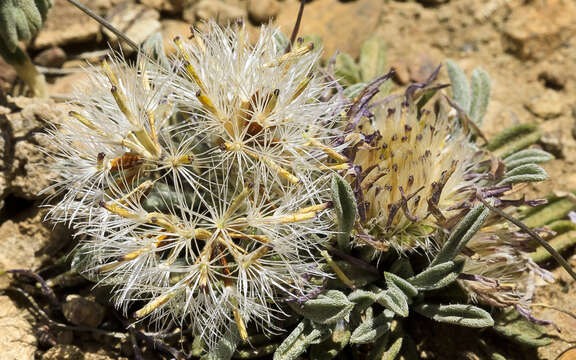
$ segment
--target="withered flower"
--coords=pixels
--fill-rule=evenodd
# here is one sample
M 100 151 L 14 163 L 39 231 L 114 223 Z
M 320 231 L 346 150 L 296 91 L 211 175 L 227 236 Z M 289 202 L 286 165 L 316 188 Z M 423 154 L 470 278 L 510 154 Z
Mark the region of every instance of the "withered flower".
M 446 224 L 464 208 L 468 207 L 475 180 L 466 175 L 478 164 L 480 157 L 478 150 L 454 118 L 449 116 L 449 105 L 442 103 L 437 110 L 429 109 L 419 110 L 415 102 L 399 99 L 376 107 L 373 118 L 359 125 L 367 141 L 358 148 L 354 163 L 359 169 L 359 187 L 363 194 L 365 217 L 362 222 L 363 230 L 382 246 L 391 246 L 401 251 L 413 250 L 421 247 L 428 248 L 430 236 L 439 225 Z

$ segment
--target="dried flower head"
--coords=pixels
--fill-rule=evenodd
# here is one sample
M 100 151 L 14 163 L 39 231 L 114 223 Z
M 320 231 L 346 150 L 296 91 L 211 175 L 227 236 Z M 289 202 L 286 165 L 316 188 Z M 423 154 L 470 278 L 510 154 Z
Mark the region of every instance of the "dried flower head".
M 530 312 L 529 305 L 532 299 L 536 285 L 537 276 L 549 281 L 553 280 L 552 275 L 533 262 L 528 252 L 530 248 L 527 243 L 529 239 L 523 234 L 506 229 L 500 224 L 481 229 L 469 242 L 467 246 L 467 254 L 459 257 L 465 261 L 463 271 L 458 282 L 467 292 L 472 300 L 481 302 L 492 306 L 501 307 L 515 306 L 522 309 L 526 313 Z
M 446 106 L 440 106 L 438 111 L 424 109 L 419 111 L 414 102 L 407 101 L 394 101 L 380 105 L 375 109 L 373 120 L 360 125 L 366 138 L 366 143 L 360 147 L 356 155 L 355 162 L 361 169 L 360 183 L 366 208 L 366 221 L 362 224 L 365 231 L 384 247 L 391 246 L 401 251 L 416 249 L 421 246 L 428 247 L 428 240 L 438 226 L 457 214 L 467 203 L 470 198 L 470 189 L 474 183 L 465 176 L 477 163 L 477 150 L 455 120 L 447 115 Z
M 117 58 L 91 71 L 91 85 L 77 96 L 78 110 L 50 135 L 59 151 L 54 155 L 61 176 L 53 186 L 59 201 L 49 212 L 53 220 L 71 222 L 78 233 L 86 236 L 77 253 L 77 264 L 81 271 L 98 279 L 101 283 L 113 285 L 116 303 L 126 311 L 136 300 L 147 303 L 133 314 L 139 319 L 150 316 L 161 328 L 172 322 L 190 325 L 210 348 L 229 327 L 237 327 L 241 337 L 247 339 L 247 327 L 251 322 L 267 330 L 274 329 L 274 321 L 281 313 L 276 303 L 280 299 L 304 296 L 318 286 L 309 280 L 315 276 L 324 276 L 312 254 L 330 235 L 328 176 L 331 168 L 348 167 L 338 150 L 347 144 L 334 145 L 332 140 L 341 137 L 335 121 L 343 106 L 338 100 L 320 101 L 320 95 L 326 84 L 315 74 L 319 51 L 303 44 L 286 53 L 275 42 L 276 29 L 263 27 L 259 41 L 253 47 L 243 26 L 223 30 L 211 22 L 209 33 L 196 33 L 191 44 L 176 38 L 180 51 L 173 70 L 161 68 L 142 55 L 134 67 Z

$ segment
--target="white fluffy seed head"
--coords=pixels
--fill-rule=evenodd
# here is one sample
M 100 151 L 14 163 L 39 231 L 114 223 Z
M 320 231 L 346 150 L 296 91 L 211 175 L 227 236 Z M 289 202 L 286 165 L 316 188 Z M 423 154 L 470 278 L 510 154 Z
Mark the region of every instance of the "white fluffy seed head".
M 336 129 L 337 115 L 343 110 L 343 104 L 335 99 L 319 101 L 320 96 L 328 84 L 315 73 L 321 49 L 314 49 L 311 44 L 300 44 L 287 54 L 275 39 L 279 34 L 277 28 L 263 27 L 258 41 L 252 47 L 247 30 L 243 27 L 223 29 L 211 22 L 208 32 L 202 33 L 196 32 L 192 41 L 188 43 L 177 40 L 181 50 L 180 58 L 181 62 L 180 69 L 186 76 L 176 78 L 175 83 L 177 100 L 182 108 L 193 116 L 195 129 L 206 134 L 219 150 L 209 155 L 216 157 L 227 168 L 249 178 L 257 178 L 264 182 L 279 183 L 305 181 L 303 170 L 318 170 L 328 155 L 315 142 L 329 144 L 340 134 Z
M 191 43 L 177 42 L 181 49 L 174 69 L 162 69 L 142 55 L 133 67 L 119 57 L 90 72 L 90 85 L 77 95 L 78 110 L 49 135 L 58 150 L 54 155 L 60 177 L 51 188 L 57 189 L 50 215 L 53 220 L 69 222 L 86 239 L 78 248 L 76 265 L 81 271 L 99 281 L 113 286 L 117 306 L 128 311 L 136 300 L 147 304 L 135 312 L 136 318 L 151 318 L 160 329 L 171 323 L 190 325 L 210 348 L 230 327 L 237 327 L 241 336 L 246 337 L 246 326 L 254 324 L 266 331 L 275 329 L 274 322 L 282 313 L 277 303 L 284 299 L 304 296 L 318 288 L 310 279 L 324 275 L 312 254 L 332 234 L 329 201 L 330 166 L 346 162 L 332 141 L 341 136 L 336 119 L 344 106 L 335 100 L 321 101 L 320 95 L 326 85 L 316 74 L 318 51 L 299 46 L 286 55 L 274 42 L 276 30 L 264 27 L 256 45 L 251 46 L 245 28 L 222 29 L 211 22 L 209 33 L 197 33 Z

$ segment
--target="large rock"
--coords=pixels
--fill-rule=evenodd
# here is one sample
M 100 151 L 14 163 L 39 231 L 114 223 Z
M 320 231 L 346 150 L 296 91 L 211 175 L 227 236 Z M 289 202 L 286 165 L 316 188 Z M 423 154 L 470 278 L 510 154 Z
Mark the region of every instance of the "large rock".
M 8 296 L 0 296 L 0 360 L 31 360 L 35 359 L 36 343 L 33 326 L 25 317 L 26 312 L 16 306 Z
M 67 56 L 65 52 L 62 48 L 58 47 L 53 47 L 45 50 L 38 54 L 34 59 L 34 63 L 41 66 L 50 67 L 61 67 L 66 60 Z
M 538 59 L 547 56 L 569 39 L 576 34 L 576 3 L 572 0 L 547 0 L 545 1 L 533 1 L 530 5 L 518 8 L 514 11 L 505 26 L 503 32 L 505 48 L 521 59 Z
M 38 192 L 48 186 L 54 178 L 55 174 L 51 172 L 49 168 L 50 158 L 40 151 L 40 147 L 46 149 L 51 146 L 48 140 L 38 135 L 51 123 L 55 123 L 65 116 L 65 106 L 56 106 L 52 100 L 19 97 L 9 99 L 18 110 L 7 115 L 5 120 L 0 122 L 2 133 L 2 141 L 0 141 L 0 153 L 1 157 L 0 168 L 2 175 L 2 186 L 0 190 L 0 201 L 10 194 L 31 201 L 38 199 Z
M 376 28 L 381 13 L 386 3 L 381 0 L 360 0 L 348 2 L 342 2 L 331 0 L 316 0 L 306 5 L 300 35 L 315 34 L 319 35 L 323 38 L 324 58 L 332 56 L 336 50 L 348 53 L 354 57 L 358 56 L 364 40 L 373 34 Z M 277 22 L 285 34 L 290 34 L 296 20 L 300 2 L 296 0 L 287 0 L 278 17 Z
M 73 94 L 76 88 L 80 88 L 88 83 L 89 77 L 88 73 L 84 71 L 79 72 L 75 72 L 62 76 L 56 78 L 54 82 L 48 85 L 49 92 L 51 95 L 69 97 Z
M 46 138 L 39 137 L 39 133 L 43 131 L 48 123 L 58 123 L 63 116 L 64 109 L 57 106 L 50 100 L 23 98 L 8 98 L 11 112 L 0 116 L 0 203 L 0 269 L 21 268 L 34 268 L 40 265 L 43 253 L 52 239 L 58 239 L 60 245 L 64 244 L 64 235 L 61 230 L 51 231 L 51 226 L 42 225 L 43 216 L 35 205 L 40 202 L 39 191 L 49 186 L 56 175 L 49 170 L 51 158 L 42 152 L 40 146 L 46 150 L 50 145 Z M 9 108 L 2 108 L 0 113 L 6 113 Z
M 45 353 L 43 355 L 41 359 L 44 360 L 85 360 L 84 355 L 80 348 L 76 346 L 70 345 L 60 345 L 60 344 L 51 348 Z
M 4 221 L 0 227 L 0 268 L 5 269 L 22 269 L 37 268 L 42 262 L 42 255 L 47 248 L 50 241 L 53 238 L 63 244 L 62 239 L 58 239 L 60 231 L 51 232 L 49 225 L 42 224 L 43 214 L 37 211 L 30 210 L 17 214 L 16 218 Z M 11 209 L 12 212 L 17 212 L 17 209 Z
M 547 90 L 540 95 L 530 100 L 526 105 L 527 109 L 536 116 L 543 119 L 550 119 L 558 117 L 563 113 L 565 109 L 563 97 L 556 91 L 552 90 Z
M 73 43 L 92 41 L 96 40 L 100 33 L 100 25 L 70 3 L 66 0 L 53 0 L 53 7 L 49 10 L 46 22 L 33 43 L 34 48 L 44 48 L 52 46 L 58 46 Z

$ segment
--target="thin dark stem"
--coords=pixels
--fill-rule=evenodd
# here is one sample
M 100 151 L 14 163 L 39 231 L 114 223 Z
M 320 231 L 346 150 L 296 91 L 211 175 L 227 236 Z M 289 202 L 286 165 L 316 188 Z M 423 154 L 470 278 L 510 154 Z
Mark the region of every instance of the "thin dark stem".
M 136 337 L 136 330 L 132 327 L 129 326 L 128 329 L 130 339 L 134 353 L 134 359 L 137 360 L 144 360 L 144 358 L 142 354 L 142 352 L 138 344 L 138 341 Z
M 84 5 L 80 3 L 76 0 L 67 0 L 72 4 L 91 17 L 103 26 L 109 30 L 126 43 L 136 51 L 140 51 L 140 47 L 133 41 L 129 38 L 122 32 L 116 28 L 106 20 Z
M 533 230 L 524 224 L 520 221 L 509 215 L 505 213 L 501 210 L 492 206 L 477 193 L 477 198 L 491 211 L 495 213 L 509 221 L 524 231 L 537 241 L 540 245 L 546 249 L 558 263 L 560 265 L 569 273 L 574 280 L 576 280 L 576 274 L 571 267 L 567 262 L 548 242 L 543 239 Z
M 554 310 L 565 314 L 571 317 L 576 320 L 576 314 L 558 307 L 546 304 L 540 303 L 535 303 L 537 304 L 532 304 L 529 306 L 536 307 L 541 307 Z
M 380 275 L 380 273 L 377 268 L 376 268 L 370 264 L 365 262 L 338 249 L 331 246 L 326 246 L 326 248 L 329 252 L 351 264 L 356 265 L 369 272 Z
M 139 339 L 144 341 L 154 348 L 171 355 L 178 360 L 186 360 L 190 357 L 178 350 L 172 347 L 167 345 L 163 342 L 155 339 L 146 335 L 139 331 L 135 330 L 134 335 Z
M 50 288 L 46 282 L 41 276 L 30 270 L 24 269 L 12 269 L 6 271 L 7 273 L 16 274 L 33 278 L 40 284 L 42 291 L 49 299 L 52 304 L 57 307 L 60 307 L 60 303 L 52 289 Z
M 297 38 L 303 14 L 305 3 L 306 0 L 300 0 L 300 4 L 298 13 L 297 17 L 290 39 L 290 41 L 285 51 L 287 53 L 291 51 L 293 45 Z

